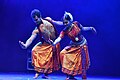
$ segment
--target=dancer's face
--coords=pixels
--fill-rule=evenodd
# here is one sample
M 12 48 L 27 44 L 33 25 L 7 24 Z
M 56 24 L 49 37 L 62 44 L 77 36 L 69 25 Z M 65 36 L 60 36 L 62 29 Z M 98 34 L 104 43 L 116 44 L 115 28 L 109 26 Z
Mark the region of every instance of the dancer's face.
M 36 15 L 33 19 L 33 20 L 35 23 L 36 24 L 40 24 L 41 22 L 41 18 L 40 18 L 37 16 Z
M 71 21 L 64 19 L 63 18 L 63 23 L 65 26 L 69 26 L 71 23 Z

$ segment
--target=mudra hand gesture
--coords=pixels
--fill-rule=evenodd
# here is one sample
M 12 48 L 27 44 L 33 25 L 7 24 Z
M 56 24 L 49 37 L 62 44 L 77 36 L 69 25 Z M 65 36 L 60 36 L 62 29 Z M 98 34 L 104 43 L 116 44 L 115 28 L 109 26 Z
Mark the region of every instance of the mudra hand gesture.
M 20 46 L 24 49 L 28 48 L 27 47 L 24 42 L 20 41 L 19 42 Z

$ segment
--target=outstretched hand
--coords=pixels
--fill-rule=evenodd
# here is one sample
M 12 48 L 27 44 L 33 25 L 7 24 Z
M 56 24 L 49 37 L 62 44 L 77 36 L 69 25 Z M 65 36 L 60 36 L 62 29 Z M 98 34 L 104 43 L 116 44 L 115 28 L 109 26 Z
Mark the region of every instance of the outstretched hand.
M 52 46 L 56 46 L 56 43 L 55 45 L 53 41 Z
M 92 32 L 95 34 L 97 34 L 97 32 L 95 28 L 94 27 L 90 27 L 92 28 Z
M 23 42 L 21 41 L 19 41 L 19 46 L 20 44 L 21 48 L 26 49 L 27 48 Z

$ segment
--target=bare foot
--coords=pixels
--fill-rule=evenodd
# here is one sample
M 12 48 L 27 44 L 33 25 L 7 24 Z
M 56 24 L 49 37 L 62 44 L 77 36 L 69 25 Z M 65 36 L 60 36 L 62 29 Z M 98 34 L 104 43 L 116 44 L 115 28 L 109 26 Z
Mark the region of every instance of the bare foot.
M 69 78 L 64 79 L 67 80 L 69 80 Z
M 42 76 L 43 79 L 48 79 L 50 77 L 43 75 L 45 76 Z
M 67 78 L 64 80 L 78 80 L 75 78 Z
M 32 78 L 37 79 L 39 75 L 39 74 L 40 73 L 36 73 L 34 77 Z

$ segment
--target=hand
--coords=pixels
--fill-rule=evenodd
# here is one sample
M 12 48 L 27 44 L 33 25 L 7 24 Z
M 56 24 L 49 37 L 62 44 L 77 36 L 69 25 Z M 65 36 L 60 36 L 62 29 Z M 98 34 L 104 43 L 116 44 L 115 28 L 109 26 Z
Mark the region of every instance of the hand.
M 49 38 L 48 43 L 50 43 L 52 46 L 53 42 L 51 39 L 50 39 Z
M 93 33 L 97 34 L 97 32 L 95 28 L 93 27 L 91 27 Z
M 21 48 L 26 49 L 27 48 L 25 44 L 21 41 L 19 41 L 19 43 L 21 47 Z
M 53 43 L 52 46 L 56 46 L 57 45 Z

